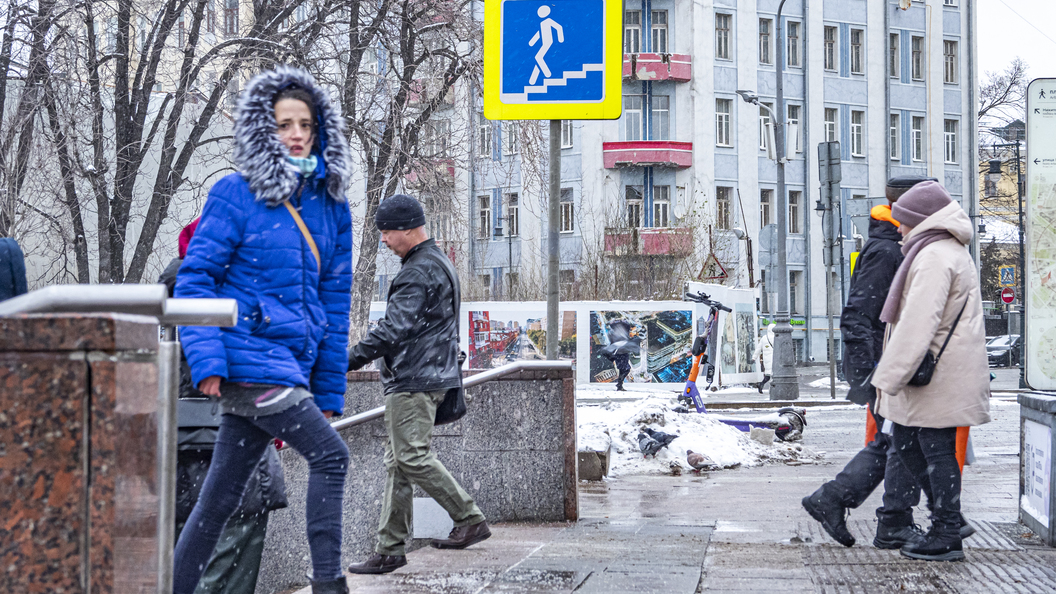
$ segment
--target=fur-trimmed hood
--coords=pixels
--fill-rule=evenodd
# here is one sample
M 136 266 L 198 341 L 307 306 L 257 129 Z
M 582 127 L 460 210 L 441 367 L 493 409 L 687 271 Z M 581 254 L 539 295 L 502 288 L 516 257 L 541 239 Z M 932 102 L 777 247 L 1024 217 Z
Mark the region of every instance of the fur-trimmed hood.
M 234 162 L 258 201 L 264 201 L 270 206 L 277 206 L 292 195 L 298 184 L 298 168 L 289 161 L 289 152 L 278 137 L 272 98 L 281 90 L 294 86 L 305 89 L 314 99 L 319 139 L 315 154 L 320 150 L 322 163 L 316 171 L 325 176 L 327 194 L 336 201 L 346 201 L 345 192 L 351 172 L 349 150 L 343 119 L 338 108 L 332 105 L 326 91 L 319 87 L 312 76 L 303 69 L 282 65 L 274 69 L 262 72 L 251 80 L 239 98 L 234 133 L 235 142 Z

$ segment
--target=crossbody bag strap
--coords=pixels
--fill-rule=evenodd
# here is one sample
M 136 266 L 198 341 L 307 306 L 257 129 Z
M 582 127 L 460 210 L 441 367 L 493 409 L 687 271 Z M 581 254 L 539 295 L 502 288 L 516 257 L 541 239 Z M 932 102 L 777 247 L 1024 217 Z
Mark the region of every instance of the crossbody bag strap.
M 965 308 L 966 308 L 967 302 L 970 297 L 970 294 L 968 299 L 967 297 L 962 307 L 951 328 L 944 342 L 942 347 L 937 355 L 936 354 L 935 360 L 936 364 L 937 364 L 950 340 L 955 329 L 962 315 Z
M 321 274 L 321 258 L 318 248 L 305 223 L 296 209 L 288 200 L 282 203 L 290 213 L 306 241 L 317 263 L 318 268 Z

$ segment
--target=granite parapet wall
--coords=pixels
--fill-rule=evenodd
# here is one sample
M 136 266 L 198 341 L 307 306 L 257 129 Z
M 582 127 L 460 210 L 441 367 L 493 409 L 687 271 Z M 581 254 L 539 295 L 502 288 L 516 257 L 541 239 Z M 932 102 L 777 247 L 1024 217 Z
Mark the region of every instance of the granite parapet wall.
M 578 519 L 574 378 L 572 370 L 523 371 L 466 390 L 471 401 L 467 415 L 458 422 L 434 428 L 433 449 L 452 474 L 474 498 L 490 523 L 513 521 L 570 521 Z M 369 554 L 373 550 L 386 474 L 383 459 L 386 437 L 383 421 L 378 419 L 340 432 L 351 452 L 343 509 L 343 558 L 345 564 Z M 290 507 L 271 513 L 257 593 L 268 594 L 307 584 L 311 566 L 305 531 L 305 496 L 307 484 L 307 465 L 302 457 L 289 449 L 281 452 Z M 356 414 L 385 404 L 377 372 L 350 372 L 348 378 L 346 413 Z M 416 487 L 415 497 L 427 496 Z

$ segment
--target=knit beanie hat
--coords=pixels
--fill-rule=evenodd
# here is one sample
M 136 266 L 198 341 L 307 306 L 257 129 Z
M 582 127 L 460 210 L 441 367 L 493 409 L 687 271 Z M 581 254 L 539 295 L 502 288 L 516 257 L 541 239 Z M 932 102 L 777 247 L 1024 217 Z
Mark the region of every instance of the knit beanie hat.
M 397 194 L 384 199 L 379 205 L 375 217 L 376 225 L 379 230 L 407 230 L 425 226 L 424 212 L 419 202 L 409 195 Z
M 180 259 L 184 259 L 189 245 L 200 219 L 201 218 L 197 218 L 182 229 L 178 238 L 178 254 Z
M 911 188 L 917 184 L 926 181 L 939 181 L 935 178 L 920 176 L 904 176 L 891 178 L 887 182 L 885 190 L 885 196 L 888 201 L 893 204 L 904 194 Z
M 914 186 L 902 195 L 892 207 L 892 217 L 901 223 L 910 227 L 917 227 L 927 218 L 953 202 L 951 197 L 941 184 L 935 181 L 925 181 Z

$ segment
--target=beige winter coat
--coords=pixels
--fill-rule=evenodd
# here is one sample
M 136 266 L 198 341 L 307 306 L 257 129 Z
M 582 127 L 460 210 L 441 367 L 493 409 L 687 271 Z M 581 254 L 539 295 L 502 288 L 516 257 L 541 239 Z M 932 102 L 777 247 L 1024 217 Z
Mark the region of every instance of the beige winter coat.
M 928 229 L 944 228 L 956 237 L 935 242 L 923 248 L 912 262 L 904 288 L 900 312 L 896 321 L 889 325 L 885 348 L 871 383 L 879 389 L 877 409 L 881 416 L 903 426 L 939 428 L 980 425 L 989 422 L 989 372 L 979 280 L 972 260 L 966 247 L 972 236 L 972 223 L 959 204 L 953 203 L 933 214 L 911 232 L 909 238 Z M 937 355 L 966 299 L 967 305 L 928 385 L 918 387 L 907 385 L 928 350 Z

